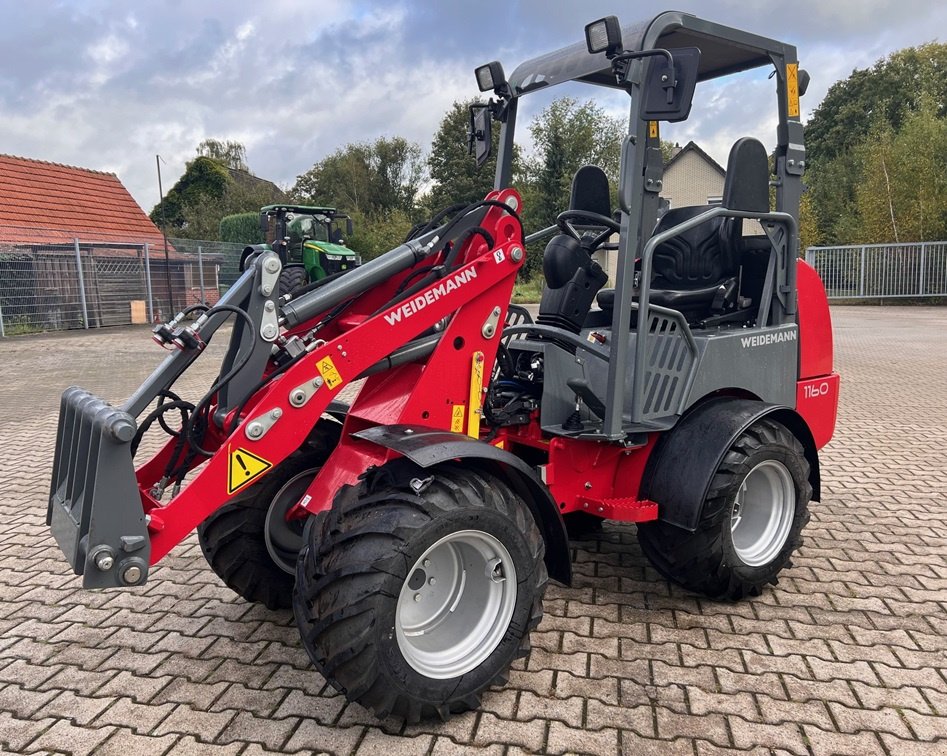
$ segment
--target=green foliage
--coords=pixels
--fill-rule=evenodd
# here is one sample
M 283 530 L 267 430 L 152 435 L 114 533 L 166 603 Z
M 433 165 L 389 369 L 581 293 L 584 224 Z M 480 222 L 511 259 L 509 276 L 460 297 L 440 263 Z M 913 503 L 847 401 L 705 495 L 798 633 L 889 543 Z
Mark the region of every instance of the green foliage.
M 214 139 L 204 139 L 196 149 L 199 156 L 207 157 L 232 169 L 244 171 L 249 171 L 246 159 L 246 148 L 242 143 L 234 141 L 222 141 Z
M 347 144 L 317 163 L 307 172 L 299 176 L 290 193 L 294 200 L 303 204 L 334 206 L 350 213 L 361 213 L 382 217 L 395 210 L 409 214 L 413 213 L 423 171 L 420 147 L 400 137 L 380 138 L 372 143 Z
M 519 186 L 524 197 L 524 221 L 528 233 L 552 225 L 558 214 L 568 208 L 572 178 L 579 168 L 587 164 L 598 165 L 604 170 L 610 181 L 614 201 L 620 165 L 620 146 L 627 129 L 620 120 L 607 116 L 602 108 L 591 101 L 580 103 L 571 98 L 562 98 L 554 101 L 531 122 L 530 129 L 536 152 L 524 161 Z M 528 279 L 541 268 L 541 249 L 530 248 L 521 274 Z
M 357 212 L 350 213 L 353 219 L 354 233 L 346 239 L 346 245 L 360 254 L 364 260 L 372 259 L 390 250 L 402 243 L 415 223 L 409 214 L 402 210 L 395 209 L 387 212 L 379 212 L 368 214 Z
M 891 146 L 914 116 L 924 109 L 929 126 L 947 116 L 947 44 L 930 43 L 896 52 L 867 69 L 854 71 L 850 77 L 833 85 L 806 126 L 808 168 L 805 182 L 810 186 L 809 219 L 814 226 L 808 236 L 826 244 L 847 243 L 868 238 L 878 242 L 892 241 L 897 219 L 892 224 L 885 175 L 887 169 L 890 184 L 892 172 L 901 175 L 898 166 L 891 165 Z M 901 198 L 930 210 L 935 185 L 907 180 L 891 189 L 893 199 Z M 932 176 L 940 158 L 930 150 L 936 140 L 929 132 L 927 144 L 917 135 L 913 138 L 917 151 L 908 161 L 918 175 Z M 923 220 L 907 227 L 932 226 L 929 211 Z
M 221 219 L 226 216 L 240 213 L 258 211 L 261 206 L 285 200 L 285 194 L 270 182 L 257 178 L 246 171 L 245 148 L 237 142 L 220 143 L 215 140 L 205 140 L 198 148 L 199 156 L 188 162 L 184 173 L 150 214 L 152 221 L 172 235 L 181 238 L 214 240 L 218 238 Z
M 248 212 L 224 216 L 219 223 L 219 232 L 217 238 L 221 241 L 248 244 L 262 244 L 264 240 L 260 225 L 260 216 L 258 212 Z
M 499 140 L 499 124 L 494 124 L 492 131 L 492 154 L 479 170 L 474 157 L 468 154 L 468 128 L 470 107 L 483 102 L 476 98 L 460 102 L 455 102 L 445 115 L 433 140 L 428 161 L 428 166 L 433 184 L 427 201 L 430 211 L 434 212 L 455 203 L 471 203 L 484 198 L 493 188 Z

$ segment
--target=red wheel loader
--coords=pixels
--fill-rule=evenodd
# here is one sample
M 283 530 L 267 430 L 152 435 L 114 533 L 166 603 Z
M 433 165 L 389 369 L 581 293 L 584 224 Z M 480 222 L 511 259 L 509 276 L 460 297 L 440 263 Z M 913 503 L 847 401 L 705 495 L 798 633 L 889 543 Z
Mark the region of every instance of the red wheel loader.
M 280 258 L 262 251 L 217 305 L 155 327 L 154 338 L 173 352 L 120 408 L 75 386 L 63 393 L 47 523 L 73 569 L 89 588 L 143 585 L 152 566 L 196 528 L 210 568 L 240 596 L 274 609 L 293 607 L 303 645 L 320 673 L 347 696 L 377 713 L 414 721 L 477 707 L 484 688 L 502 682 L 513 659 L 528 652 L 530 632 L 540 620 L 547 576 L 568 585 L 571 573 L 565 519 L 635 521 L 642 549 L 662 574 L 693 592 L 724 600 L 756 595 L 787 566 L 820 491 L 819 450 L 834 434 L 839 380 L 833 369 L 830 312 L 819 277 L 798 257 L 797 220 L 805 158 L 799 99 L 807 81 L 792 46 L 680 13 L 670 12 L 624 28 L 611 16 L 586 27 L 586 41 L 523 63 L 508 77 L 495 61 L 476 69 L 478 85 L 496 98 L 471 112 L 470 145 L 483 161 L 495 123 L 500 129 L 495 189 L 482 201 L 437 215 L 398 247 L 339 278 L 314 283 L 292 297 L 279 297 Z M 596 165 L 580 169 L 557 225 L 526 238 L 520 219 L 521 197 L 509 186 L 518 103 L 522 97 L 570 81 L 627 93 L 631 123 L 622 148 L 618 208 L 610 207 L 608 180 Z M 687 119 L 696 83 L 758 66 L 773 70 L 778 117 L 774 170 L 760 141 L 742 138 L 731 149 L 721 206 L 673 207 L 658 219 L 663 170 L 659 123 Z M 174 384 L 228 319 L 233 327 L 219 376 L 199 399 L 175 394 Z M 509 301 L 527 247 L 545 236 L 545 288 L 535 321 Z M 613 289 L 592 254 L 604 244 L 618 244 L 618 266 Z M 170 436 L 154 457 L 137 459 L 142 437 L 163 428 Z M 362 383 L 350 405 L 338 397 L 354 380 Z

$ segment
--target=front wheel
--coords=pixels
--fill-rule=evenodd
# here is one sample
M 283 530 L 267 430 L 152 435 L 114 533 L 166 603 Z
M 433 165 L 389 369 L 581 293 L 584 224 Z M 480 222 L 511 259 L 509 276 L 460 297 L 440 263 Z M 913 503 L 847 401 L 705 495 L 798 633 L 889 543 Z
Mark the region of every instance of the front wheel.
M 711 482 L 697 529 L 693 532 L 659 521 L 638 525 L 638 539 L 644 553 L 662 575 L 690 590 L 714 598 L 738 599 L 748 595 L 759 595 L 766 584 L 776 584 L 779 572 L 790 564 L 791 553 L 802 544 L 801 531 L 809 519 L 808 505 L 812 492 L 809 482 L 809 467 L 801 444 L 785 427 L 771 420 L 762 419 L 742 433 L 727 451 Z
M 426 471 L 395 462 L 354 487 L 343 488 L 330 511 L 317 516 L 306 529 L 306 542 L 298 560 L 294 608 L 303 644 L 319 671 L 350 700 L 361 703 L 382 718 L 391 715 L 413 722 L 425 717 L 447 715 L 478 706 L 481 693 L 492 684 L 502 683 L 512 661 L 528 652 L 530 631 L 540 622 L 546 579 L 543 540 L 525 502 L 498 478 L 478 470 L 449 465 Z

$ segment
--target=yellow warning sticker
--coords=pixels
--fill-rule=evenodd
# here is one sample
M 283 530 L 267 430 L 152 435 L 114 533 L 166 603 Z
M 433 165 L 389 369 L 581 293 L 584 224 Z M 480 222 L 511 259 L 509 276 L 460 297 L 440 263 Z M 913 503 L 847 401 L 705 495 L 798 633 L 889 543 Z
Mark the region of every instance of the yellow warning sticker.
M 659 138 L 659 122 L 654 120 L 649 122 L 649 130 L 648 134 L 649 138 L 654 139 Z
M 505 449 L 505 441 L 501 439 L 501 440 L 494 442 L 493 446 L 494 445 L 497 448 L 502 450 Z
M 464 431 L 465 406 L 463 404 L 453 405 L 452 413 L 451 428 L 451 432 L 463 433 Z
M 793 63 L 786 66 L 787 86 L 787 116 L 791 118 L 798 118 L 800 115 L 800 103 L 798 73 L 798 63 Z
M 242 448 L 239 448 L 231 451 L 229 459 L 228 493 L 232 494 L 255 480 L 272 467 L 272 463 Z
M 331 357 L 325 356 L 318 361 L 317 368 L 325 383 L 330 390 L 341 384 L 343 380 L 339 372 L 332 361 Z

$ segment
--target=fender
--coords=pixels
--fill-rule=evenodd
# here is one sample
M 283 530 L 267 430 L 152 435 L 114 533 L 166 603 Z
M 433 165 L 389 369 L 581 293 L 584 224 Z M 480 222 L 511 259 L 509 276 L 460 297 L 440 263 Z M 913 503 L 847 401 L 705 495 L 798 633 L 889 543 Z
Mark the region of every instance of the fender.
M 526 502 L 545 540 L 545 560 L 549 576 L 565 585 L 571 585 L 572 573 L 568 537 L 560 511 L 545 485 L 524 461 L 509 452 L 461 434 L 419 426 L 397 425 L 386 426 L 380 425 L 352 434 L 357 438 L 371 442 L 400 454 L 424 469 L 443 462 L 460 459 L 482 467 L 504 479 Z
M 650 457 L 643 477 L 642 497 L 659 503 L 658 519 L 692 532 L 696 530 L 712 479 L 728 449 L 745 430 L 761 418 L 768 417 L 785 426 L 802 443 L 810 469 L 810 483 L 813 489 L 812 499 L 817 501 L 821 498 L 818 454 L 810 431 L 802 417 L 788 407 L 735 397 L 715 397 L 699 404 L 681 419 L 674 428 L 662 436 Z

